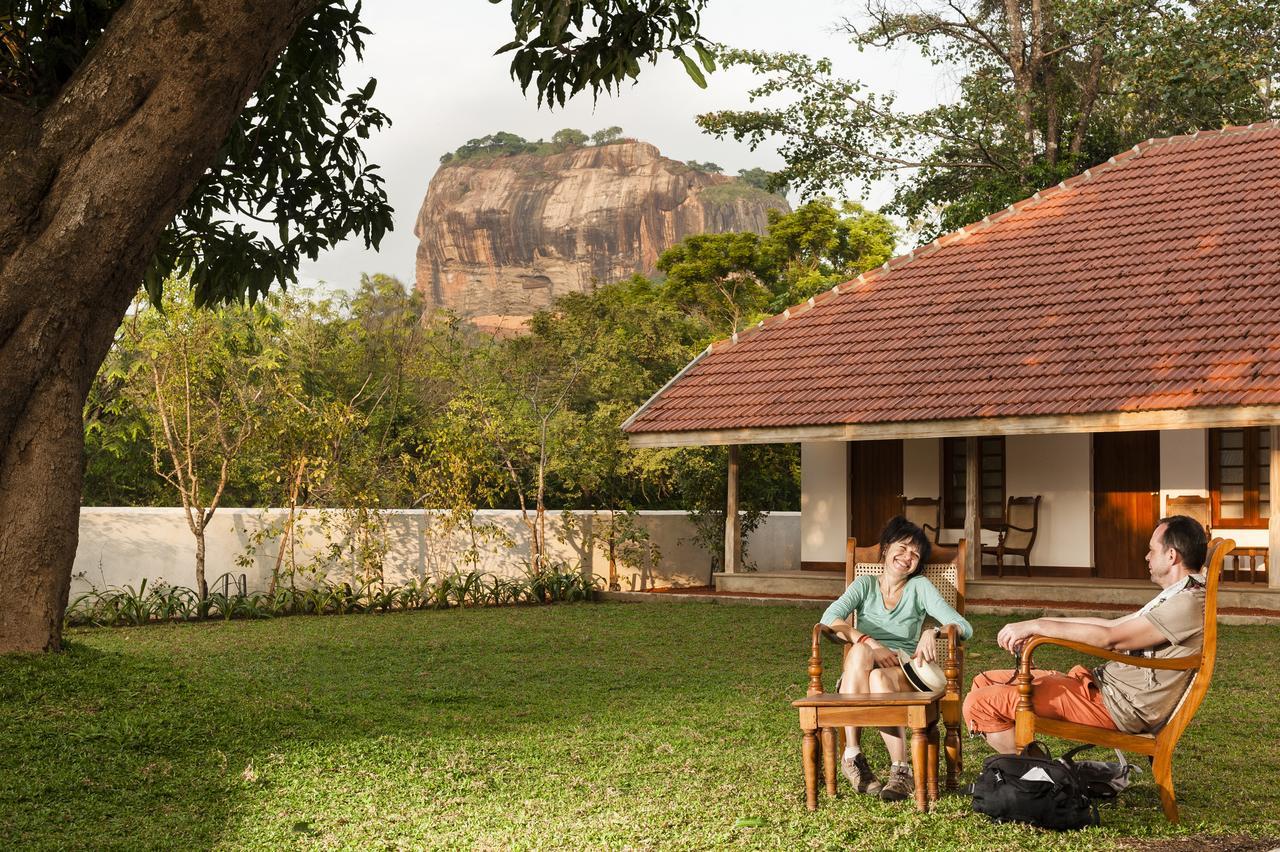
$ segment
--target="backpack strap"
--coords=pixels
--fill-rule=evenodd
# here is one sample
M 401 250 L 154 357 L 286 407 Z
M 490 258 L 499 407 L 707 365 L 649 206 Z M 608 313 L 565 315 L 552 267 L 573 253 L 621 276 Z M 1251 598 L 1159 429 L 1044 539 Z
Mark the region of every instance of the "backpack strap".
M 1018 752 L 1018 756 L 1023 757 L 1042 758 L 1052 760 L 1052 755 L 1050 749 L 1042 742 L 1038 740 L 1033 740 L 1025 746 Z
M 1074 748 L 1065 753 L 1060 759 L 1061 760 L 1070 763 L 1077 754 L 1083 751 L 1095 747 L 1091 744 L 1085 743 Z

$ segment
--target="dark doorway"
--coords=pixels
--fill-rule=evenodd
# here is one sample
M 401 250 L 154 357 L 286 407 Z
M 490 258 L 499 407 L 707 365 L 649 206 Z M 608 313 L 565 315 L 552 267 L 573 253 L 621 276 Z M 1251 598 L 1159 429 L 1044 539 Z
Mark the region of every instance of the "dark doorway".
M 1145 579 L 1149 577 L 1144 558 L 1151 533 L 1159 518 L 1159 433 L 1154 431 L 1115 433 L 1097 433 L 1093 435 L 1094 572 L 1097 577 L 1117 579 Z
M 893 516 L 903 511 L 903 440 L 850 441 L 849 461 L 850 503 L 850 535 L 857 538 L 860 547 L 878 542 L 879 535 L 886 521 Z

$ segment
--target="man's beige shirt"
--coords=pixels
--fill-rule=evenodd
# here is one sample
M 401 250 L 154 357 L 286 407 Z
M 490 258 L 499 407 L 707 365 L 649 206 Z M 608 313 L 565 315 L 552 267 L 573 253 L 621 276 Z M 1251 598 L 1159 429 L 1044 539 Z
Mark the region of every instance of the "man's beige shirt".
M 1120 730 L 1131 732 L 1151 732 L 1159 729 L 1171 714 L 1194 674 L 1194 670 L 1181 671 L 1148 669 L 1117 662 L 1109 662 L 1093 671 L 1094 678 L 1100 688 L 1105 707 Z M 1190 585 L 1184 590 L 1174 595 L 1141 617 L 1150 621 L 1165 638 L 1166 643 L 1144 653 L 1146 657 L 1171 658 L 1197 654 L 1202 648 L 1205 594 L 1202 586 Z

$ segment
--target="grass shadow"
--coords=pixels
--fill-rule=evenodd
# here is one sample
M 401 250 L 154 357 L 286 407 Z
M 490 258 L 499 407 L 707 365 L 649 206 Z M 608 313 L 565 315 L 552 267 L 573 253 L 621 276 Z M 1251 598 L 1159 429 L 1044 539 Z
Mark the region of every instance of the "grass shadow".
M 806 689 L 807 632 L 815 611 L 741 606 L 604 604 L 289 619 L 73 632 L 67 653 L 43 658 L 0 658 L 0 733 L 8 759 L 0 762 L 0 837 L 23 848 L 296 847 L 616 847 L 1107 848 L 1184 837 L 1280 835 L 1276 794 L 1267 780 L 1280 771 L 1280 719 L 1261 668 L 1252 665 L 1280 635 L 1277 628 L 1226 628 L 1214 687 L 1174 758 L 1184 826 L 1165 825 L 1149 777 L 1103 811 L 1104 828 L 1065 836 L 991 823 L 970 813 L 967 797 L 947 796 L 931 816 L 854 795 L 826 800 L 815 815 L 804 811 L 797 720 L 788 702 Z M 991 640 L 1001 620 L 979 617 L 965 675 L 1004 663 Z M 987 754 L 985 747 L 966 740 L 966 782 Z M 877 767 L 887 759 L 871 732 L 864 741 Z

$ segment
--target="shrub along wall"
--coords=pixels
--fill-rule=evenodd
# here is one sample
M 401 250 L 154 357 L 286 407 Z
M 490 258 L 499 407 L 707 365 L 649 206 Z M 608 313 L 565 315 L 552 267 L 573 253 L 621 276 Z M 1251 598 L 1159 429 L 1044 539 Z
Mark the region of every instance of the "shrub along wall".
M 296 537 L 281 568 L 296 565 L 295 578 L 300 585 L 321 577 L 340 584 L 354 575 L 366 579 L 373 565 L 380 566 L 382 579 L 396 587 L 418 579 L 473 572 L 515 579 L 525 578 L 529 560 L 529 534 L 517 511 L 481 510 L 473 514 L 470 526 L 439 512 L 424 510 L 387 510 L 363 521 L 362 546 L 353 549 L 348 513 L 310 511 L 301 513 Z M 194 586 L 195 542 L 181 508 L 85 508 L 81 509 L 79 545 L 74 570 L 72 598 L 93 589 L 162 582 L 174 586 Z M 280 554 L 279 529 L 288 515 L 284 510 L 220 509 L 207 529 L 207 575 L 211 582 L 225 573 L 244 574 L 248 590 L 266 590 Z M 637 519 L 657 548 L 659 558 L 617 564 L 617 581 L 622 590 L 710 583 L 713 556 L 691 541 L 695 530 L 681 511 L 645 511 Z M 584 543 L 589 529 L 599 533 L 605 514 L 592 524 L 589 512 L 574 512 L 568 529 L 560 512 L 546 515 L 548 561 L 575 570 L 589 559 L 592 574 L 607 585 L 609 575 L 608 556 L 598 537 L 590 553 Z M 798 570 L 800 547 L 799 512 L 774 512 L 747 538 L 747 558 L 761 570 Z M 364 553 L 364 566 L 357 567 L 357 552 Z

